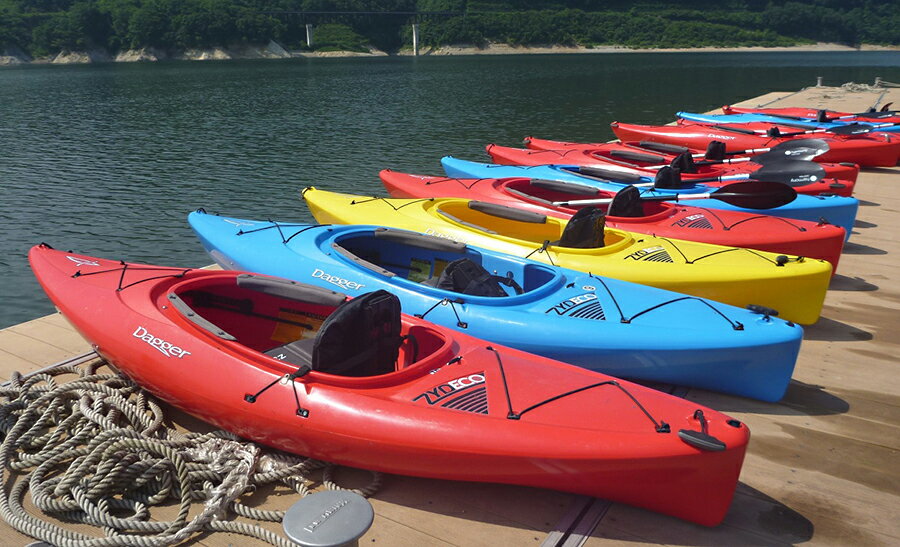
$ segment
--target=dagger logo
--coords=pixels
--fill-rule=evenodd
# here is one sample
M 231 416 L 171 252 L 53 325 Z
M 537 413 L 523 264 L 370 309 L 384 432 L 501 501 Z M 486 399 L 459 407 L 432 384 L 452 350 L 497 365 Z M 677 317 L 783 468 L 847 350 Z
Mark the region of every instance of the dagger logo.
M 67 255 L 67 259 L 73 262 L 79 266 L 101 266 L 98 262 L 91 260 L 75 257 Z

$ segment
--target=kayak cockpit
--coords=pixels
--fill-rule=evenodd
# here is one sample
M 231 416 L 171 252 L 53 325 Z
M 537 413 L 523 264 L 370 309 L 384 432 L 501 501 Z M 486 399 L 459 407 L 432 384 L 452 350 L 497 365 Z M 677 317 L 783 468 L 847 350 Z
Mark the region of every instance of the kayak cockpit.
M 587 179 L 606 183 L 650 186 L 651 182 L 645 177 L 639 175 L 593 165 L 589 166 L 559 165 L 550 166 L 554 171 Z M 655 191 L 678 193 L 701 193 L 709 191 L 709 187 L 702 184 L 693 184 L 689 179 L 682 181 L 681 186 L 677 188 L 663 188 L 653 187 L 648 189 Z
M 618 193 L 607 191 L 588 185 L 553 180 L 517 178 L 506 181 L 503 187 L 505 191 L 521 199 L 540 204 L 546 207 L 555 208 L 573 213 L 586 207 L 594 206 L 612 217 L 642 218 L 671 213 L 671 206 L 658 201 L 641 201 L 638 195 L 632 198 L 623 193 L 633 188 L 637 192 L 635 187 L 627 187 Z M 613 201 L 590 203 L 584 201 L 599 201 L 604 199 Z
M 269 366 L 275 373 L 310 372 L 352 379 L 398 375 L 408 377 L 402 372 L 422 368 L 429 371 L 449 347 L 450 341 L 439 331 L 402 321 L 398 297 L 384 291 L 376 291 L 348 300 L 345 294 L 288 280 L 248 274 L 236 274 L 202 278 L 178 283 L 166 296 L 169 305 L 189 324 L 199 331 L 217 339 L 239 351 L 257 357 L 253 361 Z
M 513 240 L 518 244 L 533 244 L 540 248 L 545 248 L 549 246 L 592 250 L 618 248 L 628 243 L 630 239 L 625 233 L 614 230 L 605 230 L 604 213 L 595 207 L 586 207 L 582 209 L 566 222 L 540 214 L 510 207 L 481 201 L 451 200 L 437 201 L 433 214 L 471 231 L 483 232 L 498 238 L 505 238 Z
M 357 231 L 339 235 L 331 242 L 331 248 L 349 262 L 389 278 L 394 283 L 402 285 L 412 283 L 420 286 L 416 290 L 427 292 L 434 290 L 490 298 L 532 295 L 554 285 L 562 277 L 557 271 L 542 265 L 509 258 L 502 255 L 482 253 L 469 247 L 464 243 L 403 230 L 379 227 L 373 230 Z

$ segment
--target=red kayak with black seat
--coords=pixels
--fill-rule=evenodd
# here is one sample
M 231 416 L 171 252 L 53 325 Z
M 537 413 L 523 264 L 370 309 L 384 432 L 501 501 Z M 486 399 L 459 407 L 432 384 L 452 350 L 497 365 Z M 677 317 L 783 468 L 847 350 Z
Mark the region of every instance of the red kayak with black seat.
M 583 208 L 590 205 L 604 210 L 606 226 L 637 233 L 736 247 L 740 247 L 827 260 L 836 270 L 845 238 L 845 229 L 829 224 L 767 216 L 764 209 L 758 214 L 736 211 L 708 209 L 666 201 L 642 199 L 637 188 L 629 187 L 615 193 L 576 183 L 526 178 L 482 179 L 465 179 L 407 174 L 383 169 L 378 175 L 391 196 L 399 198 L 427 198 L 450 197 L 490 202 L 567 220 Z M 608 199 L 607 203 L 578 203 L 578 202 Z
M 486 148 L 494 163 L 505 165 L 523 165 L 528 166 L 558 164 L 607 168 L 613 171 L 654 178 L 661 169 L 644 167 L 634 158 L 628 160 L 611 155 L 612 150 L 604 150 L 597 148 L 572 148 L 561 150 L 544 150 L 516 148 L 490 144 Z M 695 168 L 679 169 L 681 177 L 685 182 L 701 182 L 710 186 L 721 186 L 737 180 L 769 180 L 765 173 L 771 171 L 782 172 L 785 164 L 758 166 L 748 163 L 741 163 L 730 166 L 734 172 L 726 174 L 703 164 Z M 791 185 L 797 192 L 812 195 L 828 193 L 851 196 L 855 185 L 852 181 L 825 177 L 820 164 L 813 162 L 803 162 L 799 169 L 792 165 L 799 162 L 791 162 L 791 169 L 799 174 L 800 179 Z M 806 163 L 811 170 L 820 172 L 806 176 Z M 687 153 L 683 158 L 691 158 Z M 685 160 L 692 165 L 693 160 Z
M 594 372 L 485 342 L 400 313 L 398 299 L 382 290 L 349 299 L 344 294 L 278 278 L 237 272 L 141 265 L 58 251 L 41 244 L 28 253 L 32 269 L 51 300 L 103 357 L 150 392 L 193 415 L 246 438 L 279 449 L 340 464 L 393 473 L 445 479 L 521 484 L 607 498 L 707 525 L 720 523 L 733 496 L 750 435 L 743 423 L 692 402 Z
M 581 151 L 585 156 L 632 168 L 657 170 L 667 165 L 681 169 L 682 178 L 689 180 L 693 178 L 751 174 L 767 164 L 778 162 L 765 156 L 761 159 L 756 158 L 761 155 L 734 155 L 723 161 L 711 161 L 696 159 L 702 151 L 683 147 L 679 152 L 671 153 L 658 149 L 651 149 L 652 143 L 646 147 L 639 141 L 600 143 L 582 143 L 541 139 L 529 136 L 524 139 L 525 147 L 534 150 Z M 825 170 L 826 178 L 837 179 L 841 182 L 856 182 L 860 168 L 854 163 L 821 163 L 817 164 Z M 839 187 L 833 187 L 832 191 L 843 190 Z
M 686 122 L 675 125 L 644 125 L 613 122 L 611 128 L 617 138 L 623 141 L 647 141 L 678 145 L 703 150 L 713 140 L 725 143 L 727 152 L 771 147 L 795 138 L 808 138 L 821 139 L 828 144 L 829 150 L 814 159 L 818 162 L 851 162 L 863 167 L 891 167 L 896 165 L 900 154 L 900 137 L 886 133 L 868 133 L 860 135 L 842 135 L 823 130 L 805 131 L 792 127 L 756 122 L 737 125 L 717 125 Z

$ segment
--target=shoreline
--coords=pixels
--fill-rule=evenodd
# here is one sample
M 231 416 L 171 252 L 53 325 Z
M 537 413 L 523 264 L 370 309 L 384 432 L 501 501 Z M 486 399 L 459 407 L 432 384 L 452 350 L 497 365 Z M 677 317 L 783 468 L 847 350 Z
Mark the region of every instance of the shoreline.
M 900 45 L 886 46 L 867 44 L 856 47 L 833 43 L 818 43 L 792 46 L 779 46 L 767 47 L 763 46 L 723 47 L 708 46 L 693 48 L 632 48 L 624 46 L 607 45 L 590 47 L 553 45 L 554 46 L 513 46 L 506 44 L 490 44 L 483 48 L 467 45 L 442 46 L 438 48 L 427 48 L 420 51 L 420 56 L 439 55 L 492 55 L 515 54 L 597 54 L 620 53 L 679 53 L 722 52 L 826 52 L 863 51 L 900 51 Z M 412 51 L 401 51 L 396 55 L 412 55 Z
M 233 48 L 218 47 L 186 50 L 172 54 L 152 48 L 123 51 L 113 55 L 103 50 L 83 51 L 63 51 L 51 56 L 34 58 L 14 48 L 0 52 L 0 66 L 89 64 L 119 62 L 156 62 L 174 60 L 205 61 L 254 59 L 373 57 L 410 57 L 415 55 L 409 47 L 392 54 L 372 48 L 367 52 L 335 51 L 310 52 L 304 51 L 291 51 L 271 40 L 267 46 L 244 46 Z M 678 53 L 825 52 L 880 51 L 900 51 L 900 45 L 887 46 L 866 44 L 855 47 L 832 43 L 823 43 L 767 47 L 763 46 L 675 48 L 632 48 L 624 46 L 607 45 L 594 47 L 553 45 L 549 46 L 516 46 L 500 43 L 492 43 L 482 47 L 463 44 L 420 49 L 418 56 L 506 55 L 551 54 Z

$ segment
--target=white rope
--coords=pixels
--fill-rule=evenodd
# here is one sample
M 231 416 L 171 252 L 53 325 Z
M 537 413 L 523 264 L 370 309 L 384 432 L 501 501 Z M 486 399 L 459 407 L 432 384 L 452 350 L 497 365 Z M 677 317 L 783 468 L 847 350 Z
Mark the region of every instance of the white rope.
M 323 468 L 325 488 L 342 488 L 331 481 L 334 466 L 315 460 L 274 452 L 265 453 L 258 447 L 223 431 L 182 434 L 163 426 L 164 417 L 161 405 L 122 375 L 96 373 L 104 363 L 97 359 L 84 366 L 66 365 L 25 378 L 15 372 L 9 384 L 0 387 L 0 430 L 4 435 L 0 450 L 0 516 L 17 531 L 59 547 L 134 545 L 144 547 L 183 543 L 211 530 L 247 535 L 280 547 L 294 546 L 292 541 L 254 524 L 229 520 L 235 515 L 262 521 L 281 521 L 285 512 L 261 510 L 241 504 L 239 499 L 264 484 L 278 482 L 289 486 L 302 498 L 316 482 L 308 474 Z M 52 521 L 28 513 L 22 503 L 27 492 L 36 509 L 62 520 L 100 527 L 106 536 L 91 536 L 65 528 Z M 178 516 L 168 523 L 152 520 L 150 507 L 172 504 L 177 501 Z M 353 491 L 369 496 L 380 486 L 381 474 L 375 473 L 371 485 Z M 78 377 L 62 384 L 56 381 L 61 374 L 74 374 Z
M 848 92 L 854 93 L 859 92 L 863 92 L 874 91 L 875 87 L 871 85 L 867 84 L 863 84 L 851 82 L 841 84 L 841 89 Z

